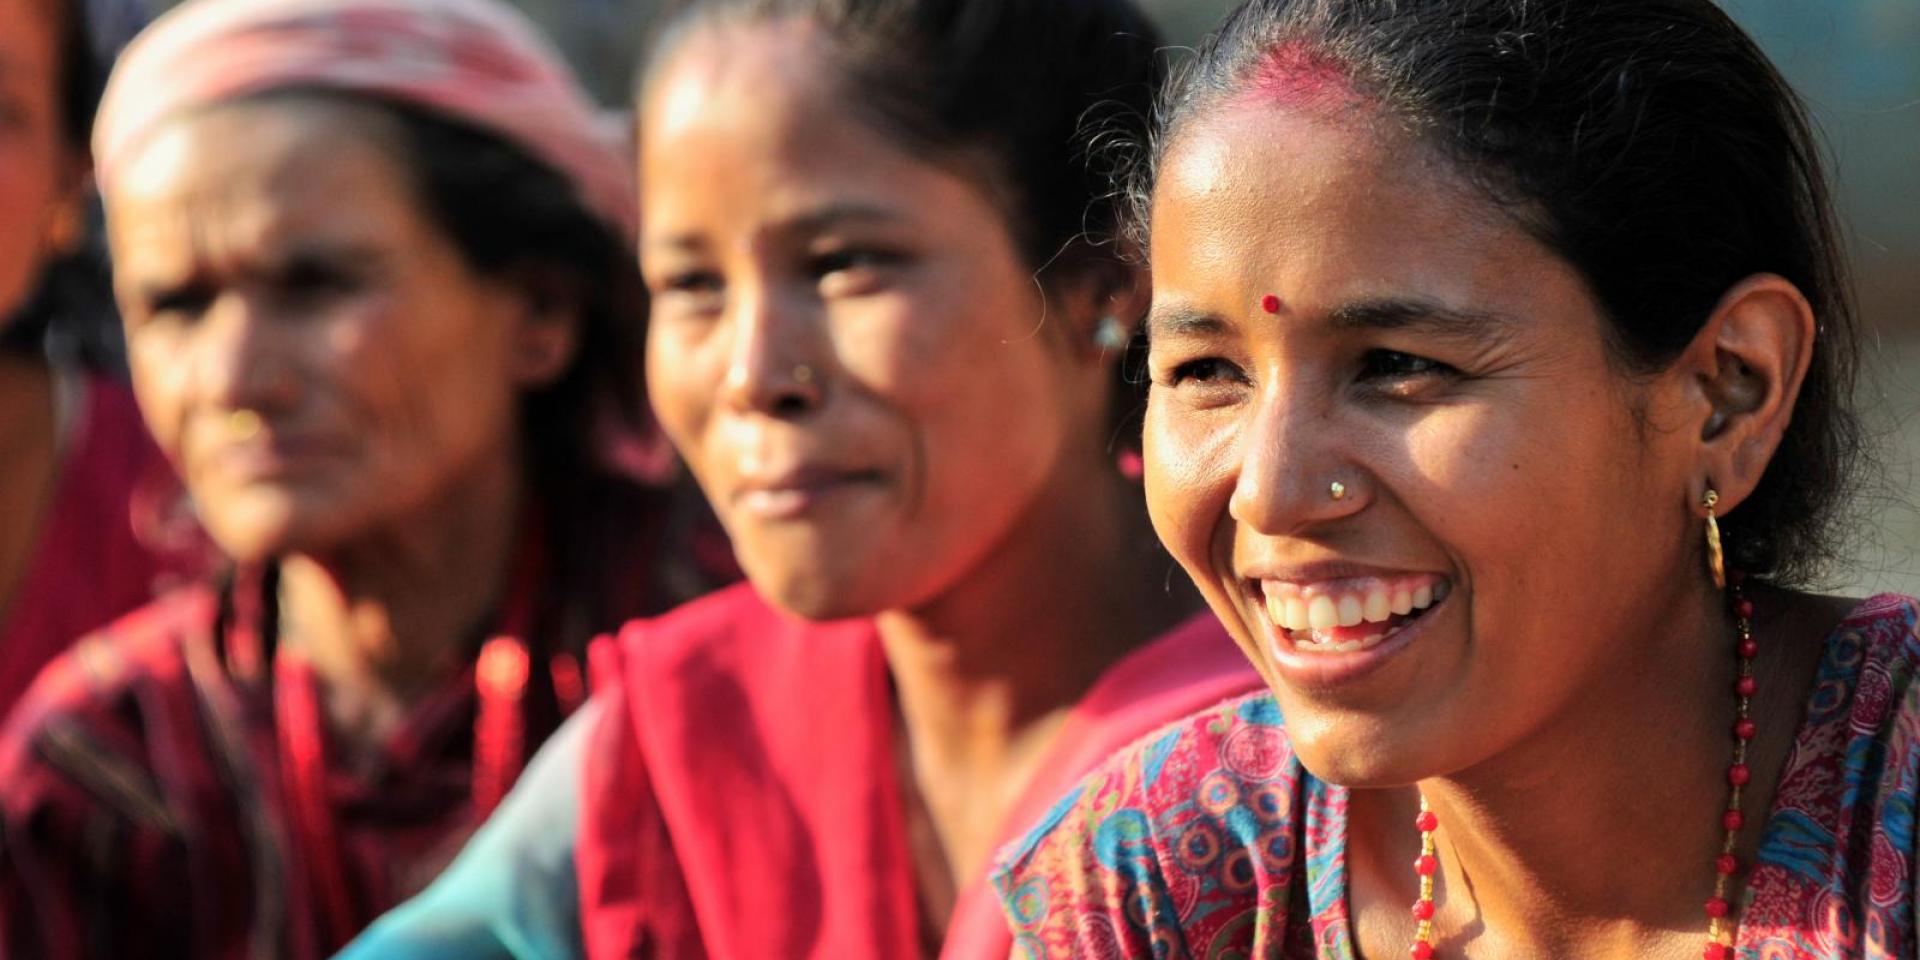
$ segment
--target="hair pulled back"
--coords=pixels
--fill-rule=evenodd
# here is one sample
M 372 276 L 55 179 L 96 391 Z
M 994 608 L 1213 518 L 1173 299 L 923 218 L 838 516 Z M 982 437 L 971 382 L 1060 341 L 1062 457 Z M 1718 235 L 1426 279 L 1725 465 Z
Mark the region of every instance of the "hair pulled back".
M 1731 563 L 1781 584 L 1803 584 L 1820 574 L 1834 555 L 1838 517 L 1860 447 L 1860 431 L 1851 406 L 1856 330 L 1842 252 L 1815 137 L 1801 101 L 1749 37 L 1710 0 L 1247 0 L 1232 13 L 1164 94 L 1154 145 L 1129 161 L 1129 220 L 1144 245 L 1155 168 L 1186 125 L 1284 56 L 1332 67 L 1382 116 L 1428 148 L 1581 274 L 1609 324 L 1611 353 L 1630 376 L 1662 369 L 1691 342 L 1730 287 L 1753 273 L 1776 273 L 1796 285 L 1811 304 L 1819 326 L 1813 358 L 1790 425 L 1753 495 L 1722 521 Z

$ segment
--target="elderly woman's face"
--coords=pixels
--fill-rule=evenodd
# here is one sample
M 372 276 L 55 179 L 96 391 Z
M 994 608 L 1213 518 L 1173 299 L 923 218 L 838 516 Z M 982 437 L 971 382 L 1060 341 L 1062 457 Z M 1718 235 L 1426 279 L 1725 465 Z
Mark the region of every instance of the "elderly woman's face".
M 1639 429 L 1635 405 L 1660 404 L 1653 387 L 1629 382 L 1607 362 L 1602 317 L 1577 273 L 1434 161 L 1360 115 L 1337 118 L 1316 110 L 1231 103 L 1199 118 L 1174 141 L 1153 200 L 1151 394 L 1145 432 L 1149 503 L 1156 529 L 1275 690 L 1302 758 L 1317 773 L 1353 785 L 1387 785 L 1461 771 L 1554 722 L 1578 722 L 1621 644 L 1658 642 L 1619 630 L 1693 581 L 1672 574 L 1689 534 L 1684 506 L 1654 492 L 1685 489 L 1677 430 Z
M 82 173 L 82 161 L 65 139 L 61 107 L 58 32 L 47 0 L 0 0 L 0 226 L 0 312 L 1 322 L 28 297 L 50 253 L 52 226 L 58 217 L 69 214 Z
M 339 548 L 429 510 L 459 484 L 512 455 L 516 413 L 515 334 L 525 312 L 520 296 L 474 272 L 418 204 L 411 178 L 381 140 L 377 120 L 354 108 L 317 102 L 275 101 L 217 108 L 170 123 L 103 185 L 134 383 L 146 420 L 184 478 L 214 539 L 239 560 Z
M 642 267 L 653 296 L 647 377 L 655 410 L 728 529 L 747 574 L 766 596 L 790 610 L 817 617 L 863 614 L 930 601 L 987 557 L 1034 505 L 1075 437 L 1096 429 L 1083 415 L 1103 402 L 1074 365 L 999 209 L 972 179 L 912 156 L 853 113 L 820 72 L 821 56 L 802 28 L 775 25 L 704 34 L 687 40 L 648 88 L 641 128 Z

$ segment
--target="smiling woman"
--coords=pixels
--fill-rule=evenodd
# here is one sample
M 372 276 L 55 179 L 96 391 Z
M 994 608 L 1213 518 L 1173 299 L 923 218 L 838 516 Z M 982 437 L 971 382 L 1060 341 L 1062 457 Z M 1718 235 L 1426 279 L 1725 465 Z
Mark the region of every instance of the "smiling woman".
M 1170 727 L 1097 771 L 1058 816 L 1008 851 L 995 877 L 1023 946 L 1033 955 L 1484 956 L 1911 956 L 1915 946 L 1910 773 L 1920 755 L 1916 602 L 1894 596 L 1851 602 L 1802 592 L 1825 558 L 1857 443 L 1847 399 L 1855 337 L 1821 170 L 1797 100 L 1745 36 L 1706 0 L 1417 0 L 1390 7 L 1343 0 L 1253 0 L 1239 7 L 1170 94 L 1153 154 L 1141 160 L 1137 212 L 1154 268 L 1145 474 L 1154 526 L 1272 690 Z

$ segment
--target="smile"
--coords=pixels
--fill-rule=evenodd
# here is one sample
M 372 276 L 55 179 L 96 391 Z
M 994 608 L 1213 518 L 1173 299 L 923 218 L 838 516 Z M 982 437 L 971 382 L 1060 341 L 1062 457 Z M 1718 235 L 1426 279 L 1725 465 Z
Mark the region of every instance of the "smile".
M 1372 650 L 1417 621 L 1450 593 L 1448 580 L 1433 573 L 1398 576 L 1349 578 L 1308 582 L 1262 580 L 1258 582 L 1267 616 L 1279 639 L 1284 639 L 1294 650 L 1311 655 L 1346 654 Z

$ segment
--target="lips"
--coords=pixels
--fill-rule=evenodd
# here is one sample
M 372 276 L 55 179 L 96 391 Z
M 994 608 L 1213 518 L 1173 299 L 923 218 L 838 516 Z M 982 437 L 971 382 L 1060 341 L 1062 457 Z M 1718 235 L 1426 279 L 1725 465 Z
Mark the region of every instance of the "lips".
M 739 509 L 763 519 L 793 519 L 810 511 L 832 495 L 860 487 L 878 484 L 882 478 L 878 471 L 805 466 L 742 479 L 731 499 Z
M 1284 639 L 1296 650 L 1308 654 L 1341 654 L 1373 650 L 1408 627 L 1449 594 L 1450 586 L 1446 578 L 1432 574 L 1406 574 L 1303 581 L 1268 579 L 1258 581 L 1266 614 L 1278 639 Z

